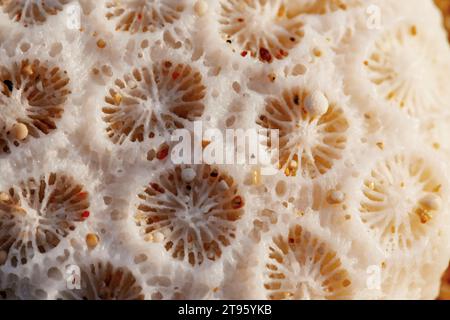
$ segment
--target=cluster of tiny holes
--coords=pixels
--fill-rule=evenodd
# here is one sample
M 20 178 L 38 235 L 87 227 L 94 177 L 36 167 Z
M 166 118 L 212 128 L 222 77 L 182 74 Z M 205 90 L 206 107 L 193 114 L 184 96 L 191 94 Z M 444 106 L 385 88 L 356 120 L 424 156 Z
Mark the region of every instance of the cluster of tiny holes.
M 185 294 L 182 292 L 181 288 L 173 284 L 170 278 L 165 276 L 155 276 L 147 281 L 148 285 L 154 287 L 155 289 L 151 296 L 151 300 L 185 300 L 186 298 Z

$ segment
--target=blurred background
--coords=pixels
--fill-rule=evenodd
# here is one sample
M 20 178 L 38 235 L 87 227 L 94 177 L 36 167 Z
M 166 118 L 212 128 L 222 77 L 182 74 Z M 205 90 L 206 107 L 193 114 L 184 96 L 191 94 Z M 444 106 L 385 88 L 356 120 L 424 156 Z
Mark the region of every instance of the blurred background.
M 450 0 L 434 0 L 437 6 L 439 7 L 443 14 L 444 19 L 443 20 L 444 25 L 449 35 L 449 42 L 450 40 Z M 449 263 L 449 267 L 445 273 L 442 278 L 441 292 L 440 293 L 439 299 L 444 300 L 450 300 L 450 265 Z

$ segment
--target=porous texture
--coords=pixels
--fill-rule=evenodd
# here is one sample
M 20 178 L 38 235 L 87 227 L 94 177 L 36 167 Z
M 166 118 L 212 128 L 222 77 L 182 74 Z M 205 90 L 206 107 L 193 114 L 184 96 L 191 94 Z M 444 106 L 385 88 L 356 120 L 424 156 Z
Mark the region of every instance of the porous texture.
M 449 165 L 450 155 L 450 89 L 450 53 L 440 13 L 431 0 L 373 0 L 215 0 L 98 0 L 0 0 L 0 299 L 433 299 L 438 297 L 441 277 L 450 259 Z M 176 164 L 171 161 L 176 144 L 171 138 L 176 129 L 194 130 L 194 121 L 201 121 L 204 129 L 279 129 L 279 163 L 273 163 L 274 175 L 262 175 L 260 166 L 252 164 Z M 277 146 L 267 134 L 269 151 Z M 206 138 L 201 142 L 205 150 L 211 141 Z M 442 298 L 449 294 L 442 288 Z

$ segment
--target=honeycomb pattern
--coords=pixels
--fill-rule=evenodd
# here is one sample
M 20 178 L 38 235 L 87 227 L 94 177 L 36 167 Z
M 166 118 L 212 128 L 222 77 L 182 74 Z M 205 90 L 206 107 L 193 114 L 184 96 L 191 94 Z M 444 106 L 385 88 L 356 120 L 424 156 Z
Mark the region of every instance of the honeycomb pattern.
M 153 242 L 164 242 L 164 247 L 174 258 L 187 261 L 193 266 L 202 264 L 207 260 L 214 261 L 221 257 L 223 248 L 229 246 L 236 236 L 236 223 L 244 213 L 244 198 L 240 196 L 238 187 L 230 176 L 209 165 L 201 165 L 192 167 L 184 167 L 178 166 L 174 169 L 160 175 L 158 180 L 150 183 L 139 196 L 140 201 L 135 219 L 137 225 L 146 240 Z
M 336 160 L 340 159 L 347 142 L 346 132 L 349 128 L 349 124 L 342 109 L 333 104 L 329 104 L 323 115 L 317 115 L 310 112 L 307 106 L 308 91 L 298 88 L 284 91 L 281 98 L 267 98 L 265 109 L 257 120 L 257 124 L 266 129 L 279 130 L 279 166 L 286 176 L 294 176 L 298 174 L 307 178 L 313 179 L 325 174 L 334 166 Z M 268 147 L 272 146 L 273 142 L 269 136 Z
M 37 178 L 30 178 L 16 186 L 12 186 L 9 190 L 0 194 L 0 248 L 1 264 L 8 263 L 14 267 L 25 264 L 39 253 L 44 254 L 57 247 L 63 238 L 67 237 L 89 214 L 89 194 L 85 191 L 83 186 L 76 182 L 73 178 L 62 173 L 51 173 Z
M 107 105 L 102 110 L 104 115 L 103 119 L 108 124 L 107 134 L 115 144 L 122 144 L 126 141 L 139 142 L 152 138 L 163 131 L 189 127 L 189 123 L 201 117 L 204 110 L 203 100 L 206 94 L 206 88 L 202 83 L 202 77 L 200 73 L 188 65 L 171 63 L 169 60 L 151 67 L 151 66 L 133 70 L 131 74 L 127 74 L 121 79 L 117 79 L 113 88 L 109 89 L 109 94 L 105 99 Z
M 274 300 L 309 299 L 344 299 L 350 296 L 352 282 L 348 271 L 344 268 L 340 259 L 336 252 L 330 249 L 327 244 L 306 230 L 301 225 L 296 225 L 290 229 L 287 237 L 282 235 L 275 236 L 272 243 L 270 244 L 267 258 L 266 269 L 264 273 L 264 284 L 267 294 L 267 298 Z
M 15 63 L 10 67 L 4 66 L 0 66 L 0 108 L 2 111 L 0 114 L 0 153 L 10 153 L 12 145 L 18 146 L 23 143 L 31 139 L 36 139 L 57 129 L 57 121 L 61 118 L 64 111 L 64 105 L 70 93 L 69 84 L 70 80 L 66 71 L 61 70 L 58 66 L 50 65 L 37 59 L 32 60 L 26 59 Z M 26 126 L 27 135 L 24 139 L 20 140 L 12 133 L 14 126 L 18 123 Z

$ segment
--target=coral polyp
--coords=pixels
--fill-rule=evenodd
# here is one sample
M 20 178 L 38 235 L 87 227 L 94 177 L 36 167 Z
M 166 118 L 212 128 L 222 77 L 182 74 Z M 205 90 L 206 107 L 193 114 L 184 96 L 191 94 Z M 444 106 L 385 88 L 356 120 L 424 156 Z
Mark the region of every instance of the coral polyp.
M 134 218 L 145 240 L 153 242 L 163 242 L 165 248 L 174 258 L 187 261 L 192 265 L 199 265 L 208 260 L 213 261 L 221 257 L 223 249 L 235 241 L 237 227 L 236 223 L 244 213 L 244 198 L 240 196 L 238 187 L 230 176 L 220 172 L 218 168 L 206 165 L 190 167 L 177 167 L 161 175 L 157 181 L 151 182 L 139 196 L 138 211 Z

